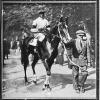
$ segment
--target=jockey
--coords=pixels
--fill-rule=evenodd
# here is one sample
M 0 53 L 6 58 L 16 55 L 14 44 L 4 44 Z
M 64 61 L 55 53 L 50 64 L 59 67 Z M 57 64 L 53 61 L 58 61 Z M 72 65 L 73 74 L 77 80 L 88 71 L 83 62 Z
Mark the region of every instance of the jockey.
M 34 38 L 35 36 L 34 42 L 30 43 L 30 45 L 32 45 L 36 46 L 37 45 L 37 41 L 38 39 L 41 43 L 44 39 L 45 37 L 44 33 L 43 35 L 45 29 L 46 29 L 50 30 L 50 26 L 48 20 L 45 19 L 45 11 L 40 11 L 39 13 L 39 17 L 33 21 L 32 26 L 33 24 L 33 29 L 32 27 L 31 32 L 35 33 L 34 34 Z
M 45 18 L 45 10 L 44 12 L 43 10 L 39 12 L 39 17 L 33 21 L 33 24 L 32 22 L 33 28 L 31 29 L 31 33 L 32 32 L 34 36 L 34 40 L 32 42 L 28 43 L 33 46 L 37 46 L 37 44 L 42 46 L 42 49 L 47 51 L 46 48 L 46 46 L 43 42 L 44 38 L 45 40 L 45 36 L 44 33 L 45 35 L 45 30 L 51 31 L 50 30 L 50 25 L 48 20 L 46 19 Z
M 81 30 L 77 30 L 79 31 L 76 31 L 76 39 L 74 39 L 65 44 L 65 47 L 68 48 L 72 48 L 72 59 L 70 63 L 72 69 L 73 81 L 73 86 L 77 93 L 81 92 L 85 92 L 84 85 L 85 82 L 87 78 L 88 74 L 87 68 L 88 64 L 88 61 L 90 61 L 88 58 L 88 54 L 87 50 L 88 52 L 87 48 L 88 50 L 87 45 L 87 39 L 85 31 Z M 79 71 L 81 71 L 81 77 L 79 80 Z

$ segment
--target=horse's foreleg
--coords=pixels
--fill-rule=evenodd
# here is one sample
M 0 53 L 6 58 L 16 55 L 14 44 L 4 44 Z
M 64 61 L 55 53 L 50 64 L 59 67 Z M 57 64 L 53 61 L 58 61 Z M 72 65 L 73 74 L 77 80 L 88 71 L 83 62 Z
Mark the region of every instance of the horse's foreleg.
M 23 63 L 24 67 L 25 78 L 25 82 L 28 82 L 27 77 L 27 73 L 26 72 L 29 61 L 28 60 L 28 56 L 25 56 L 24 61 Z
M 54 60 L 57 56 L 58 52 L 58 50 L 59 49 L 55 48 L 52 53 L 50 57 L 51 58 L 48 58 L 45 62 L 44 60 L 44 65 L 46 69 L 47 75 L 46 74 L 46 79 L 44 83 L 43 90 L 46 88 L 47 88 L 51 90 L 50 85 L 50 81 L 51 71 L 51 67 L 54 62 Z
M 25 83 L 28 82 L 27 77 L 26 68 L 27 70 L 27 65 L 24 65 L 24 69 L 25 77 Z
M 50 72 L 51 69 L 48 65 L 46 61 L 44 59 L 43 63 L 46 69 L 47 74 L 46 75 L 46 79 L 43 86 L 43 90 L 47 89 L 46 88 L 50 90 L 51 90 L 50 86 L 50 82 L 51 70 Z
M 46 62 L 50 68 L 50 70 L 53 63 L 54 63 L 54 59 L 57 57 L 58 53 L 58 49 L 56 48 L 55 48 L 52 53 L 50 57 L 48 58 Z
M 49 89 L 47 90 L 51 90 L 50 83 L 50 76 L 48 75 L 46 75 L 46 79 L 43 86 L 42 90 Z
M 35 71 L 35 66 L 39 59 L 38 54 L 35 53 L 34 55 L 34 59 L 32 63 L 33 76 L 33 82 L 36 83 L 37 81 L 37 77 Z

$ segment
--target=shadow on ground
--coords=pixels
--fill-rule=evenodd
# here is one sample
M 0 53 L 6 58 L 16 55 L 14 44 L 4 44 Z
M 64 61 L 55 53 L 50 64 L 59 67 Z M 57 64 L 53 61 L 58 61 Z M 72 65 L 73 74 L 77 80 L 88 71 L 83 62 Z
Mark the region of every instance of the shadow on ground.
M 39 77 L 37 85 L 36 86 L 32 80 L 30 81 L 30 80 L 29 76 L 28 79 L 30 82 L 29 84 L 25 85 L 25 82 L 24 77 L 17 78 L 12 80 L 5 81 L 3 82 L 3 86 L 7 88 L 5 89 L 9 89 L 7 90 L 12 89 L 14 88 L 18 90 L 18 89 L 22 90 L 20 89 L 24 87 L 25 91 L 23 90 L 24 93 L 26 90 L 30 92 L 37 92 L 42 91 L 42 88 L 45 78 L 44 74 L 43 76 Z M 64 89 L 68 84 L 72 84 L 72 74 L 60 74 L 52 73 L 50 81 L 51 87 L 51 88 L 55 88 L 55 87 L 59 86 L 60 83 L 62 87 L 59 89 Z M 87 92 L 88 91 L 96 88 L 95 83 L 96 85 L 96 79 L 87 79 L 85 86 Z M 95 73 L 95 69 L 94 71 L 89 72 L 89 76 L 90 75 Z
M 54 88 L 60 85 L 63 86 L 59 89 L 63 89 L 69 84 L 73 84 L 72 79 L 72 75 L 70 74 L 54 74 L 54 72 L 51 76 L 50 82 L 51 88 Z M 29 90 L 27 91 L 33 92 L 37 92 L 42 90 L 42 88 L 45 78 L 45 76 L 41 76 L 39 80 L 44 79 L 36 85 L 32 85 L 27 88 Z M 88 91 L 96 88 L 95 83 L 96 85 L 96 79 L 87 79 L 86 84 L 85 82 L 85 87 L 86 91 Z M 94 74 L 95 71 L 90 71 L 92 72 L 88 75 Z

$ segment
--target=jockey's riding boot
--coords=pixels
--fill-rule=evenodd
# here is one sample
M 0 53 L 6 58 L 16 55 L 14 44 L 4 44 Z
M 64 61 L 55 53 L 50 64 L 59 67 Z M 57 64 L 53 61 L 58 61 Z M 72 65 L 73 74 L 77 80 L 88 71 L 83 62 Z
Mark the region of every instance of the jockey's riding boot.
M 42 45 L 43 45 L 43 49 L 45 53 L 45 57 L 47 57 L 47 59 L 50 55 L 50 54 L 47 47 L 46 42 L 47 41 L 43 40 Z
M 44 52 L 46 51 L 46 46 L 43 40 L 42 42 L 39 43 L 41 43 L 41 47 Z
M 41 49 L 42 45 L 40 44 L 42 44 L 39 40 L 37 43 L 37 49 L 40 57 L 42 60 L 42 54 Z

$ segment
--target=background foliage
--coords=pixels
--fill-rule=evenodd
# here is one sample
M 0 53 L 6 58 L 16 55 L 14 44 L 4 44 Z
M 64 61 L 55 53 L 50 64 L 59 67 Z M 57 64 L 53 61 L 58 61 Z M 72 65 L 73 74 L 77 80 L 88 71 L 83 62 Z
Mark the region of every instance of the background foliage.
M 6 4 L 6 2 L 3 6 L 3 29 L 4 31 L 3 36 L 8 38 L 11 39 L 12 37 L 15 38 L 15 36 L 21 37 L 22 29 L 26 30 L 30 30 L 32 26 L 32 21 L 36 18 L 38 17 L 38 11 L 42 9 L 45 9 L 46 11 L 46 17 L 50 22 L 51 20 L 51 27 L 52 27 L 58 22 L 61 15 L 62 13 L 64 16 L 65 17 L 69 17 L 68 22 L 69 29 L 69 33 L 73 36 L 75 35 L 75 31 L 77 30 L 77 26 L 82 20 L 86 25 L 86 26 L 92 37 L 95 37 L 95 4 L 81 4 L 83 3 L 76 4 L 78 3 L 72 4 L 55 4 L 57 3 L 49 4 L 37 4 L 33 3 L 29 4 L 21 3 L 20 4 L 18 3 Z

